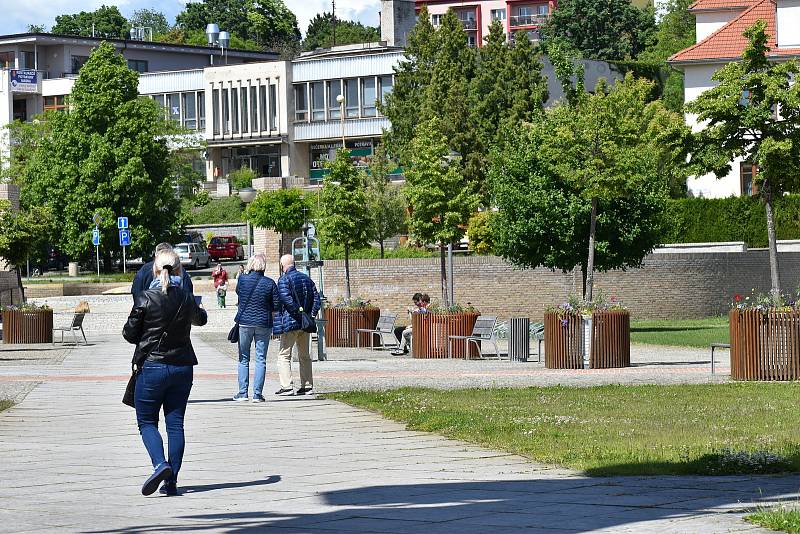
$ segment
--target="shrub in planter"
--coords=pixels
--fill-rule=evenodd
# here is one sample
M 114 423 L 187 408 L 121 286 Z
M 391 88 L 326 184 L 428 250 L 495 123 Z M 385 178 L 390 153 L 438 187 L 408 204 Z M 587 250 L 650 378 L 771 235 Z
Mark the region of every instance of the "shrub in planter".
M 370 301 L 357 298 L 338 301 L 334 306 L 325 308 L 324 315 L 327 322 L 325 333 L 326 344 L 331 347 L 352 347 L 369 345 L 369 333 L 357 333 L 357 329 L 375 329 L 380 313 L 380 309 L 370 303 Z M 361 337 L 358 341 L 357 336 Z
M 544 324 L 545 367 L 555 369 L 584 369 L 584 360 L 588 358 L 589 368 L 617 368 L 630 366 L 630 314 L 623 304 L 613 299 L 607 303 L 601 296 L 596 301 L 584 302 L 574 298 L 559 306 L 549 308 L 546 312 Z
M 425 313 L 412 313 L 412 357 L 417 358 L 459 358 L 472 359 L 478 357 L 478 352 L 474 344 L 470 343 L 468 348 L 464 340 L 453 340 L 448 346 L 449 336 L 469 336 L 472 332 L 480 312 L 468 303 L 466 307 L 456 304 L 447 306 L 439 305 L 431 305 Z
M 21 306 L 9 306 L 2 309 L 3 329 L 3 342 L 7 344 L 20 343 L 52 343 L 53 327 L 53 310 L 47 306 L 38 306 L 30 304 L 25 304 Z

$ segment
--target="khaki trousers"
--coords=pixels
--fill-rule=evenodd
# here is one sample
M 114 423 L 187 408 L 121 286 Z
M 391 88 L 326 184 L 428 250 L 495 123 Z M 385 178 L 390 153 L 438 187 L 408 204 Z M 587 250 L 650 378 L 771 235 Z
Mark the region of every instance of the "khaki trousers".
M 281 388 L 286 389 L 291 388 L 293 384 L 291 368 L 292 350 L 294 346 L 297 346 L 300 374 L 300 384 L 298 388 L 313 388 L 312 365 L 309 351 L 310 343 L 310 334 L 301 330 L 296 330 L 281 335 L 278 362 L 278 369 Z

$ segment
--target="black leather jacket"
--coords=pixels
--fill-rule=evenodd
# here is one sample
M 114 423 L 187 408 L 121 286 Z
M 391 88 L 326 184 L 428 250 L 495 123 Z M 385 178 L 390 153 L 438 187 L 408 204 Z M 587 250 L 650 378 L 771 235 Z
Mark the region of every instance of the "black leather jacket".
M 206 311 L 197 305 L 192 294 L 184 291 L 180 288 L 171 285 L 165 295 L 160 289 L 148 289 L 135 296 L 133 308 L 123 330 L 123 336 L 128 342 L 137 345 L 132 359 L 134 363 L 149 360 L 174 365 L 194 365 L 198 363 L 190 339 L 191 325 L 203 326 L 207 321 Z

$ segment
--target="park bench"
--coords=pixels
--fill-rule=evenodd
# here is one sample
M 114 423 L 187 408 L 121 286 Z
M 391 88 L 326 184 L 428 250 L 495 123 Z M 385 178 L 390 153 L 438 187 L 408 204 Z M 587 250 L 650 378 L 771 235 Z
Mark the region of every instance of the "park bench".
M 710 347 L 711 349 L 711 373 L 715 375 L 715 360 L 714 355 L 715 349 L 719 348 L 730 349 L 731 345 L 728 343 L 724 343 L 719 342 L 715 343 L 711 343 Z
M 468 348 L 470 343 L 475 343 L 479 357 L 483 359 L 483 354 L 481 350 L 481 342 L 491 343 L 494 346 L 497 359 L 500 359 L 500 353 L 497 342 L 497 338 L 495 328 L 497 321 L 497 316 L 479 316 L 473 328 L 471 335 L 467 336 L 454 335 L 448 336 L 448 354 L 452 354 L 452 340 L 464 340 L 466 344 L 466 349 L 465 353 L 469 355 Z
M 83 337 L 85 344 L 88 344 L 82 325 L 85 315 L 85 313 L 74 313 L 71 318 L 71 320 L 67 326 L 66 322 L 61 325 L 53 327 L 53 334 L 57 331 L 61 332 L 61 343 L 64 343 L 64 332 L 71 331 L 75 344 L 77 345 L 79 340 L 75 332 L 80 331 Z M 55 335 L 53 335 L 53 344 L 55 344 Z
M 544 338 L 544 323 L 533 323 L 530 330 L 530 334 L 532 338 L 538 341 L 537 362 L 541 363 L 542 351 L 542 345 Z
M 357 348 L 360 348 L 360 334 L 365 333 L 369 333 L 370 345 L 371 350 L 375 348 L 374 343 L 376 335 L 380 340 L 380 348 L 385 348 L 390 346 L 395 347 L 399 347 L 399 342 L 394 334 L 394 328 L 397 316 L 395 313 L 381 312 L 376 325 L 376 329 L 356 329 Z M 385 336 L 389 335 L 391 340 L 387 345 Z

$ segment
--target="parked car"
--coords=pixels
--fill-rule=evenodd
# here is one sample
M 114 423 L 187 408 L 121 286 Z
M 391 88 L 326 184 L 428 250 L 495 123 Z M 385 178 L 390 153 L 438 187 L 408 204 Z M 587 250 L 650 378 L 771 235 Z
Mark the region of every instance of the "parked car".
M 181 243 L 174 246 L 174 250 L 178 255 L 183 266 L 190 269 L 193 268 L 198 268 L 202 266 L 209 267 L 211 262 L 211 258 L 207 250 L 200 243 Z
M 242 245 L 238 240 L 236 236 L 217 236 L 212 238 L 208 246 L 208 250 L 211 258 L 217 261 L 224 258 L 228 258 L 236 260 L 240 260 L 244 258 L 244 249 Z

